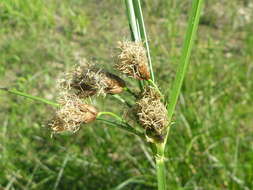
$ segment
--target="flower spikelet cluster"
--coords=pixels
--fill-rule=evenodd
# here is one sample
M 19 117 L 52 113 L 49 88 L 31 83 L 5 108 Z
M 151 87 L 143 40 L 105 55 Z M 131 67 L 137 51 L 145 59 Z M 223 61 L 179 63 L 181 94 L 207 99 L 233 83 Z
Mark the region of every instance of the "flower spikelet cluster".
M 54 118 L 49 124 L 54 133 L 66 131 L 75 132 L 79 129 L 81 124 L 85 123 L 89 123 L 96 119 L 97 114 L 98 112 L 96 108 L 94 106 L 83 103 L 81 99 L 79 99 L 76 95 L 70 94 L 65 94 L 60 97 L 59 101 L 60 107 L 56 112 L 56 114 Z
M 120 54 L 118 55 L 117 60 L 115 67 L 121 72 L 131 77 L 141 80 L 149 80 L 150 78 L 150 74 L 148 68 L 148 62 L 145 49 L 142 42 L 137 42 L 126 41 L 122 42 L 118 42 L 118 49 L 120 50 Z
M 136 111 L 137 109 L 137 115 L 141 124 L 144 128 L 145 130 L 150 132 L 154 135 L 162 136 L 163 135 L 168 124 L 167 112 L 166 108 L 162 102 L 161 101 L 161 97 L 157 91 L 153 88 L 149 87 L 146 87 L 141 95 L 141 98 L 136 102 L 137 106 Z
M 84 98 L 95 95 L 101 95 L 105 96 L 107 93 L 111 94 L 115 94 L 120 93 L 122 92 L 124 87 L 125 87 L 125 82 L 117 76 L 101 69 L 97 68 L 93 65 L 87 65 L 79 65 L 75 67 L 75 69 L 65 75 L 65 78 L 60 81 L 60 88 L 67 90 L 71 90 L 81 98 Z

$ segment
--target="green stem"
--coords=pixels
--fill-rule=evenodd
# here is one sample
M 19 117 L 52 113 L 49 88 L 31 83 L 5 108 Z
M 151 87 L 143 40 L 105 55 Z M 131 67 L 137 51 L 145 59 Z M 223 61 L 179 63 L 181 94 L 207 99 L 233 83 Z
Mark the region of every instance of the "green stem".
M 156 160 L 157 179 L 158 183 L 158 190 L 166 190 L 166 180 L 165 165 L 164 160 L 165 162 L 164 152 L 164 148 L 165 148 L 164 144 L 156 144 L 157 150 L 157 154 L 155 158 Z
M 195 38 L 199 22 L 200 14 L 203 2 L 203 0 L 194 0 L 191 11 L 190 16 L 190 20 L 189 20 L 185 39 L 184 42 L 182 54 L 179 65 L 177 69 L 176 77 L 174 82 L 170 99 L 170 103 L 168 106 L 168 118 L 170 122 L 171 122 L 172 118 L 180 92 L 182 85 L 189 61 L 194 39 Z M 164 153 L 165 147 L 168 140 L 168 137 L 171 126 L 171 123 L 170 124 L 167 128 L 167 131 L 164 143 L 156 145 L 157 149 L 156 164 L 157 172 L 158 186 L 158 190 L 165 190 L 166 188 L 166 183 L 165 166 L 164 159 L 165 161 Z
M 193 3 L 190 15 L 190 18 L 188 22 L 188 25 L 183 47 L 182 54 L 179 65 L 178 66 L 175 79 L 172 90 L 171 96 L 168 102 L 171 102 L 168 106 L 168 117 L 170 122 L 171 122 L 173 114 L 175 110 L 176 105 L 180 92 L 182 85 L 189 61 L 192 48 L 193 44 L 196 34 L 199 22 L 200 14 L 203 3 L 203 0 L 194 0 Z M 167 141 L 170 128 L 168 126 L 166 138 L 165 139 L 165 144 Z
M 150 79 L 148 81 L 154 88 L 155 86 L 156 91 L 161 95 L 162 98 L 163 96 L 163 95 L 156 84 L 155 83 L 155 82 Z
M 130 29 L 132 37 L 132 40 L 135 41 L 140 41 L 139 35 L 138 32 L 137 20 L 135 14 L 133 5 L 133 1 L 131 0 L 125 0 L 125 4 L 127 9 L 127 13 Z
M 114 122 L 116 121 L 112 121 L 105 119 L 97 117 L 97 120 L 99 120 L 107 124 L 109 125 L 107 126 L 114 126 L 122 130 L 136 135 L 142 138 L 143 139 L 145 139 L 145 135 L 142 133 L 136 130 L 131 126 L 129 124 Z
M 153 71 L 152 62 L 151 58 L 149 45 L 146 32 L 143 16 L 142 11 L 140 0 L 133 0 L 133 4 L 136 15 L 136 17 L 138 21 L 140 31 L 140 35 L 143 41 L 145 41 L 145 45 L 146 47 L 148 60 L 149 68 L 151 75 L 151 80 L 154 81 L 154 75 Z
M 122 103 L 126 105 L 130 108 L 133 106 L 127 101 L 117 94 L 116 94 L 112 96 L 114 97 L 114 98 L 118 100 Z
M 106 121 L 107 123 L 116 125 L 122 129 L 135 134 L 141 137 L 144 137 L 144 135 L 140 132 L 135 129 L 125 121 L 119 116 L 114 113 L 110 112 L 99 112 L 96 119 L 101 120 L 105 122 Z M 101 118 L 102 115 L 109 115 L 117 119 L 120 123 L 113 121 L 109 121 Z
M 127 13 L 130 29 L 132 40 L 132 41 L 136 42 L 140 42 L 141 41 L 141 37 L 139 24 L 137 18 L 136 19 L 136 14 L 134 9 L 133 0 L 125 0 L 126 10 L 127 8 Z M 138 80 L 138 84 L 139 84 L 141 90 L 143 90 L 144 85 L 143 81 Z
M 10 93 L 21 96 L 37 101 L 51 105 L 57 107 L 60 105 L 54 102 L 40 97 L 34 96 L 31 95 L 23 92 L 17 91 L 19 90 L 4 88 L 0 88 L 0 90 L 3 90 Z
M 126 87 L 123 89 L 128 92 L 130 94 L 136 98 L 138 98 L 138 95 L 136 94 L 128 88 Z
M 115 118 L 120 121 L 123 121 L 123 119 L 119 116 L 111 112 L 99 112 L 97 116 L 98 117 L 100 117 L 102 115 L 109 115 Z

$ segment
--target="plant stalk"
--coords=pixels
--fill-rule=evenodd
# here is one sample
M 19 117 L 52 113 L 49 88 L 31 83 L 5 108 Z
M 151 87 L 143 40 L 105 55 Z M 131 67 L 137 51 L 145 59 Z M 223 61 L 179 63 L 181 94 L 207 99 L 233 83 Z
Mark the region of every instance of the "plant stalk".
M 151 58 L 149 45 L 147 37 L 146 30 L 144 22 L 140 0 L 133 0 L 133 4 L 136 16 L 139 26 L 139 30 L 142 41 L 144 40 L 147 53 L 149 68 L 151 76 L 151 80 L 154 81 L 154 74 L 152 65 L 152 61 Z
M 194 0 L 193 3 L 190 14 L 190 17 L 188 23 L 186 35 L 184 41 L 181 59 L 177 69 L 176 75 L 173 86 L 170 99 L 169 100 L 170 104 L 168 106 L 168 117 L 170 124 L 172 120 L 172 119 L 180 92 L 190 59 L 191 52 L 193 45 L 194 40 L 196 36 L 200 15 L 204 0 Z M 169 133 L 171 127 L 170 126 L 167 128 L 167 132 L 165 140 L 166 145 L 167 141 Z
M 135 14 L 133 5 L 133 1 L 131 0 L 125 0 L 125 4 L 127 9 L 127 13 L 130 29 L 132 38 L 132 42 L 133 41 L 137 42 L 140 41 L 140 38 L 138 30 L 137 21 Z
M 186 35 L 184 41 L 184 42 L 181 59 L 177 69 L 176 76 L 173 86 L 171 95 L 168 107 L 168 118 L 170 123 L 167 129 L 166 137 L 165 138 L 164 143 L 160 144 L 157 144 L 157 151 L 156 162 L 157 172 L 158 186 L 158 190 L 166 190 L 166 183 L 165 166 L 164 159 L 165 161 L 164 153 L 167 141 L 168 141 L 168 137 L 171 126 L 172 117 L 174 113 L 176 105 L 180 92 L 186 72 L 189 62 L 190 56 L 197 30 L 199 22 L 200 14 L 203 3 L 203 0 L 194 0 L 193 3 L 188 24 Z
M 158 87 L 153 80 L 149 79 L 148 81 L 156 90 L 160 95 L 162 98 L 163 96 L 163 95 L 159 89 Z
M 132 41 L 136 42 L 140 42 L 141 40 L 141 36 L 140 27 L 136 14 L 134 7 L 134 5 L 133 0 L 125 0 L 125 2 L 127 13 L 129 25 L 132 39 Z M 144 86 L 144 82 L 139 80 L 138 83 L 141 90 L 143 90 Z
M 115 118 L 120 121 L 123 121 L 123 119 L 119 116 L 115 114 L 112 112 L 99 112 L 97 116 L 98 117 L 102 116 L 103 115 L 109 115 Z
M 158 183 L 158 190 L 166 190 L 166 175 L 165 164 L 164 160 L 165 162 L 164 152 L 165 148 L 164 144 L 156 144 L 157 152 L 157 154 L 155 158 L 156 160 L 157 179 Z
M 60 105 L 52 101 L 48 100 L 47 99 L 35 96 L 22 92 L 18 91 L 19 90 L 4 88 L 0 88 L 0 90 L 3 90 L 10 93 L 21 96 L 34 100 L 40 102 L 45 103 L 51 105 L 55 107 L 57 107 Z
M 109 125 L 107 126 L 112 126 L 120 129 L 124 131 L 129 132 L 129 133 L 134 134 L 138 136 L 143 139 L 145 138 L 145 135 L 142 133 L 136 130 L 131 126 L 126 123 L 122 123 L 122 122 L 120 123 L 113 121 L 101 118 L 102 117 L 97 117 L 96 119 L 105 123 Z

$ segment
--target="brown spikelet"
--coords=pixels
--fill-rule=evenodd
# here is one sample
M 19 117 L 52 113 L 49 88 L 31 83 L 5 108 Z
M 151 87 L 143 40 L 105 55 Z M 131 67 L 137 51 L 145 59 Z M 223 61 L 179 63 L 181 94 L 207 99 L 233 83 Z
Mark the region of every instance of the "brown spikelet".
M 124 81 L 125 80 L 123 80 L 119 77 L 115 75 L 108 72 L 104 72 L 105 77 L 104 78 L 105 82 L 107 85 L 106 92 L 110 94 L 117 94 L 121 93 L 124 89 L 124 88 L 126 85 Z
M 150 138 L 155 140 L 158 141 L 162 141 L 164 136 L 165 131 L 168 124 L 167 112 L 166 108 L 162 102 L 161 102 L 159 93 L 154 89 L 150 87 L 147 87 L 141 95 L 141 97 L 136 103 L 136 107 L 137 115 L 139 119 L 139 121 L 146 131 L 146 133 Z
M 104 95 L 108 93 L 111 94 L 117 94 L 122 92 L 124 87 L 125 87 L 125 83 L 122 79 L 115 75 L 105 71 L 101 69 L 99 69 L 92 65 L 88 65 L 82 66 L 77 66 L 72 72 L 72 74 L 69 78 L 69 74 L 66 75 L 64 80 L 60 81 L 60 87 L 66 90 L 74 90 L 74 93 L 78 95 L 81 98 L 85 98 L 94 95 Z
M 74 74 L 73 77 L 71 84 L 71 87 L 75 89 L 80 97 L 84 97 L 84 98 L 89 96 L 96 95 L 94 94 L 101 95 L 99 94 L 105 95 L 105 90 L 107 87 L 106 82 L 105 84 L 103 73 L 102 75 L 101 69 L 98 69 L 92 66 L 88 66 L 90 67 L 81 68 L 77 68 L 80 70 L 80 74 L 78 71 L 78 74 Z
M 94 106 L 82 103 L 82 102 L 77 96 L 68 94 L 64 94 L 60 99 L 59 102 L 61 106 L 57 111 L 55 116 L 53 120 L 49 123 L 49 127 L 56 133 L 66 131 L 75 132 L 79 129 L 81 124 L 85 123 L 89 123 L 95 120 L 98 113 L 97 109 Z
M 140 80 L 149 80 L 150 78 L 150 74 L 148 68 L 148 62 L 145 49 L 142 42 L 137 42 L 126 41 L 122 42 L 118 42 L 118 49 L 120 50 L 120 54 L 118 55 L 116 64 L 115 66 L 118 70 L 127 75 Z

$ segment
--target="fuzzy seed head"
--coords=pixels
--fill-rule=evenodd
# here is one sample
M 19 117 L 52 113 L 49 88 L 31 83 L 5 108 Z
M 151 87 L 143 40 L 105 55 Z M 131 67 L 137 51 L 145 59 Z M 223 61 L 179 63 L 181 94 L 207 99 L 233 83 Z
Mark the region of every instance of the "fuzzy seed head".
M 146 132 L 148 131 L 153 133 L 154 135 L 158 136 L 162 136 L 168 124 L 167 111 L 166 107 L 164 105 L 160 100 L 160 96 L 154 88 L 149 87 L 144 90 L 145 91 L 141 94 L 141 98 L 136 102 L 137 106 L 136 111 L 137 109 L 137 115 L 141 124 L 145 128 Z
M 141 80 L 146 80 L 150 79 L 150 74 L 148 68 L 148 62 L 145 49 L 142 42 L 135 42 L 126 41 L 122 42 L 118 42 L 118 49 L 120 50 L 120 54 L 118 55 L 117 62 L 115 66 L 119 71 L 131 77 Z
M 75 95 L 65 94 L 67 95 L 62 95 L 62 96 L 59 100 L 60 105 L 61 105 L 60 109 L 58 109 L 54 118 L 49 124 L 51 128 L 55 133 L 64 131 L 68 131 L 75 132 L 79 129 L 81 124 L 89 123 L 95 120 L 98 113 L 97 109 L 93 106 L 91 105 L 85 104 Z
M 72 72 L 71 70 L 71 74 L 67 74 L 65 78 L 61 81 L 60 82 L 60 88 L 67 90 L 73 90 L 75 94 L 76 94 L 81 98 L 85 98 L 94 95 L 104 95 L 104 97 L 107 93 L 111 94 L 115 94 L 120 93 L 122 92 L 124 87 L 125 87 L 125 83 L 122 79 L 115 75 L 107 72 L 101 69 L 99 69 L 92 65 L 86 65 L 84 66 L 77 66 Z

